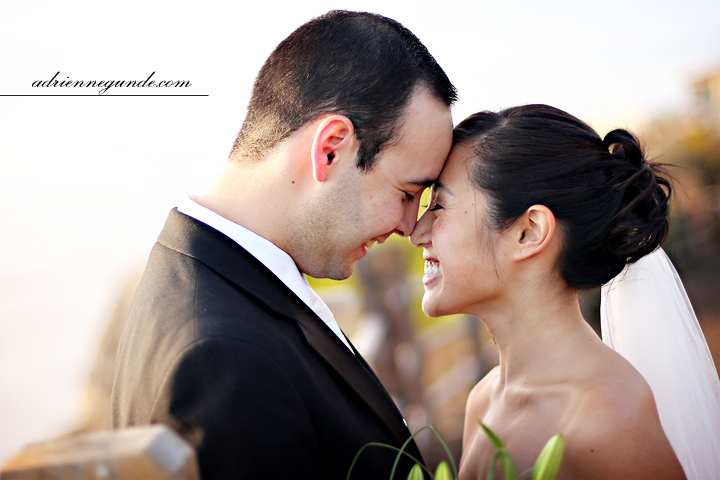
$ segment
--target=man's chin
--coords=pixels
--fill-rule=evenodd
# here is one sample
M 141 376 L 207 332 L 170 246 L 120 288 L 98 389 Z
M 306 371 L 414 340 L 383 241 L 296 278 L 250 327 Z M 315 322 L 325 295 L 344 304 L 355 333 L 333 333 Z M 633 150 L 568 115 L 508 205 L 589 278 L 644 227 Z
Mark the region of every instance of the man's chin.
M 352 251 L 350 255 L 341 262 L 335 262 L 331 265 L 325 265 L 322 272 L 318 272 L 319 276 L 308 274 L 316 278 L 326 278 L 334 280 L 344 280 L 350 277 L 353 272 L 355 263 L 367 254 L 367 248 L 364 244 Z
M 348 273 L 339 275 L 337 276 L 329 276 L 325 278 L 327 278 L 338 281 L 345 280 L 350 277 L 352 273 L 352 268 Z
M 354 266 L 354 261 L 348 265 L 341 271 L 337 271 L 333 272 L 325 277 L 335 280 L 344 280 L 350 277 L 353 272 Z
M 333 265 L 327 265 L 321 268 L 311 268 L 306 270 L 301 267 L 301 271 L 307 275 L 314 278 L 325 278 L 335 280 L 344 280 L 350 277 L 353 272 L 354 262 L 344 265 L 335 264 Z

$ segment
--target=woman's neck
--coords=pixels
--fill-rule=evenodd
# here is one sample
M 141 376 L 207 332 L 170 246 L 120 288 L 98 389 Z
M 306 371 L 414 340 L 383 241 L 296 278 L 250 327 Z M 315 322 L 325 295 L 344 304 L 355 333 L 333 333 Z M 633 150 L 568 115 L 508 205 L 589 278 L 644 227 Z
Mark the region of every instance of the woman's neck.
M 588 349 L 602 342 L 582 316 L 576 292 L 562 282 L 555 283 L 551 282 L 531 288 L 514 288 L 512 297 L 499 300 L 493 305 L 479 305 L 474 315 L 479 317 L 491 333 L 499 351 L 499 371 L 502 384 L 550 380 L 569 367 L 580 352 L 587 353 Z

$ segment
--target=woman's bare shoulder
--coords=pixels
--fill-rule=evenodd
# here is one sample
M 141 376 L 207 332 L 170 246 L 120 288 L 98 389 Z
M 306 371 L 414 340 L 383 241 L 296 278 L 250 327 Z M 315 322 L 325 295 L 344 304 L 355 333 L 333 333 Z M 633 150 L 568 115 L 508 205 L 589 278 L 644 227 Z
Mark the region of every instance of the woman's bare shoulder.
M 565 472 L 571 478 L 654 478 L 658 479 L 673 478 L 685 478 L 683 471 L 661 426 L 651 389 L 639 373 L 633 369 L 623 370 L 611 377 L 599 378 L 594 384 L 586 385 L 571 422 L 566 430 Z
M 490 404 L 492 388 L 496 385 L 499 373 L 499 368 L 497 365 L 487 373 L 472 389 L 468 398 L 466 413 L 471 411 L 476 414 L 482 414 L 481 418 L 487 410 Z
M 474 387 L 469 395 L 466 406 L 465 419 L 465 426 L 463 440 L 464 441 L 473 436 L 476 431 L 480 428 L 478 421 L 483 419 L 489 408 L 491 400 L 491 394 L 493 386 L 497 384 L 497 380 L 499 373 L 499 367 L 496 366 L 481 379 Z

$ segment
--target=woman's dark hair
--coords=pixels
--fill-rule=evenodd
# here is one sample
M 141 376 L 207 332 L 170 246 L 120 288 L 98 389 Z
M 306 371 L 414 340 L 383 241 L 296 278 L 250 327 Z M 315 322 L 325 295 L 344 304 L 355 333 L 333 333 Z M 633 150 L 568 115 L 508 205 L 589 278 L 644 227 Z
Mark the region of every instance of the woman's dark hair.
M 362 12 L 332 11 L 305 23 L 279 44 L 261 69 L 255 83 L 246 118 L 231 152 L 231 157 L 246 157 L 258 161 L 275 145 L 305 124 L 324 114 L 335 113 L 347 116 L 353 123 L 356 137 L 360 142 L 357 164 L 364 172 L 372 169 L 379 152 L 393 140 L 400 120 L 416 87 L 423 86 L 446 106 L 451 106 L 456 99 L 456 90 L 442 69 L 419 39 L 398 22 L 380 15 Z
M 626 264 L 635 262 L 663 243 L 668 233 L 669 200 L 672 190 L 662 166 L 647 162 L 637 139 L 624 129 L 613 130 L 602 139 L 591 127 L 568 113 L 545 105 L 526 105 L 498 112 L 481 112 L 468 117 L 455 128 L 453 145 L 473 145 L 476 158 L 470 168 L 471 182 L 481 191 L 489 196 L 489 220 L 496 229 L 503 230 L 511 226 L 532 205 L 540 204 L 549 208 L 555 216 L 563 236 L 563 247 L 560 259 L 560 272 L 569 285 L 577 289 L 597 287 L 607 282 L 620 273 Z

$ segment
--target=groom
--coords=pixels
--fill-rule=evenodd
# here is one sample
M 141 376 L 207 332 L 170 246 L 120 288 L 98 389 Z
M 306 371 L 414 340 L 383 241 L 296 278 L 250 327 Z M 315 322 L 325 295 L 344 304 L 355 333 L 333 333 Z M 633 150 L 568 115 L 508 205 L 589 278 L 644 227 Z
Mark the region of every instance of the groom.
M 402 416 L 374 373 L 340 330 L 331 312 L 308 284 L 304 275 L 344 280 L 352 273 L 353 265 L 375 243 L 383 243 L 393 232 L 406 237 L 414 230 L 421 191 L 438 176 L 452 143 L 451 105 L 455 99 L 455 88 L 418 38 L 396 22 L 374 14 L 335 11 L 307 22 L 283 41 L 270 56 L 257 77 L 246 118 L 224 170 L 214 186 L 201 196 L 185 199 L 171 214 L 153 249 L 121 340 L 112 403 L 114 428 L 166 422 L 197 447 L 202 478 L 344 479 L 357 452 L 370 441 L 400 447 L 410 435 Z M 363 452 L 351 478 L 388 478 L 396 452 L 376 447 Z M 411 463 L 404 462 L 397 478 L 406 478 Z M 421 459 L 413 441 L 407 452 Z

